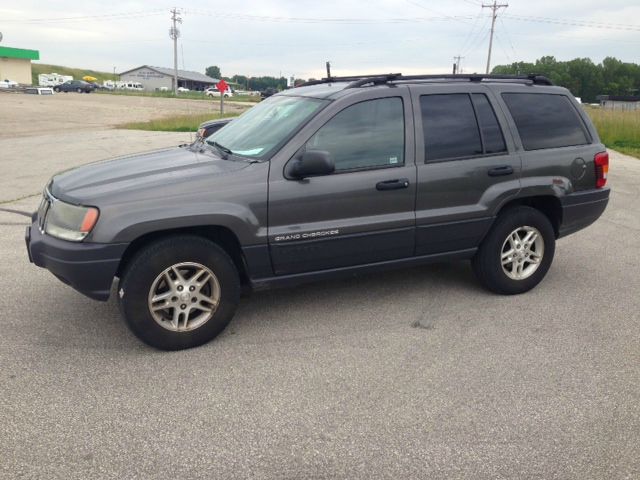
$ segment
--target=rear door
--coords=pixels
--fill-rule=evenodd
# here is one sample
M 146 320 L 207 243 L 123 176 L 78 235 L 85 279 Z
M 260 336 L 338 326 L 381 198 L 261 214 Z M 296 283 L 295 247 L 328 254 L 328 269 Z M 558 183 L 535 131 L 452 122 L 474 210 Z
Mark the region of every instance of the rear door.
M 521 160 L 515 149 L 506 118 L 496 106 L 491 90 L 483 85 L 454 85 L 424 85 L 412 87 L 413 106 L 416 113 L 416 156 L 418 189 L 416 205 L 416 254 L 420 255 L 469 250 L 477 246 L 492 224 L 494 211 L 503 203 L 517 194 L 520 188 Z
M 416 170 L 414 160 L 412 106 L 407 87 L 391 88 L 365 88 L 329 105 L 304 128 L 271 162 L 269 186 L 269 246 L 275 274 L 282 275 L 352 266 L 413 256 L 415 243 L 415 218 Z M 328 150 L 336 165 L 336 173 L 299 180 L 286 178 L 284 171 L 286 164 L 306 150 Z

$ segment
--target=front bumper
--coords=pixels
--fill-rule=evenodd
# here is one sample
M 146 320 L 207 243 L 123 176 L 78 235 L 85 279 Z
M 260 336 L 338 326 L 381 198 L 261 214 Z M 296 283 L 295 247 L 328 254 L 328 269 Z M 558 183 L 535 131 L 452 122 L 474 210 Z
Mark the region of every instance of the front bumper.
M 604 211 L 608 203 L 610 192 L 610 188 L 604 188 L 575 192 L 561 198 L 562 220 L 559 231 L 559 238 L 569 235 L 590 225 L 598 219 Z
M 38 266 L 47 269 L 62 281 L 83 294 L 95 300 L 106 301 L 109 297 L 112 283 L 123 254 L 128 244 L 102 244 L 64 241 L 41 233 L 35 221 L 31 226 L 27 227 L 25 237 L 29 259 L 33 263 Z

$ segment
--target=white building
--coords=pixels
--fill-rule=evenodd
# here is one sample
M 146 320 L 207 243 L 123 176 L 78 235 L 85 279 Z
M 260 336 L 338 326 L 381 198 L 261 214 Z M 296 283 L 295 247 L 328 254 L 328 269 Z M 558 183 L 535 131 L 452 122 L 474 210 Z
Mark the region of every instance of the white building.
M 600 95 L 598 99 L 602 108 L 612 110 L 633 111 L 640 110 L 640 96 L 626 96 L 604 95 Z

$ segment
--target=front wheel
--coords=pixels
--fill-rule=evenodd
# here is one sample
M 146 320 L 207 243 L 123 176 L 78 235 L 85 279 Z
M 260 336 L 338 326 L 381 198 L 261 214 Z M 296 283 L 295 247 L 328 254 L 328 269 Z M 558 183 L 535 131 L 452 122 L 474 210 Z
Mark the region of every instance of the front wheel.
M 521 206 L 509 209 L 500 215 L 484 240 L 472 261 L 474 272 L 484 287 L 494 292 L 509 295 L 523 293 L 532 289 L 543 279 L 551 265 L 555 250 L 555 234 L 550 221 L 542 212 L 531 207 Z
M 140 251 L 127 266 L 120 282 L 118 291 L 120 310 L 127 324 L 136 336 L 149 345 L 164 350 L 179 350 L 202 345 L 217 336 L 232 319 L 239 301 L 240 293 L 239 273 L 230 257 L 216 244 L 203 238 L 194 236 L 174 236 L 154 243 Z

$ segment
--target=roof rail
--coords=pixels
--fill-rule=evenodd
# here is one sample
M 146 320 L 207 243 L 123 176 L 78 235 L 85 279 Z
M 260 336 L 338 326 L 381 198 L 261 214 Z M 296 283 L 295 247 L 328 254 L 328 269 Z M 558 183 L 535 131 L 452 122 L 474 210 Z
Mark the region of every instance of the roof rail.
M 374 74 L 355 76 L 329 77 L 318 80 L 313 80 L 305 83 L 300 86 L 308 86 L 322 84 L 326 83 L 341 82 L 351 82 L 366 79 L 378 79 L 393 77 L 398 77 L 403 75 L 399 73 L 393 74 Z M 369 83 L 373 80 L 369 80 L 368 84 Z
M 520 82 L 538 85 L 553 85 L 550 79 L 545 76 L 537 74 L 519 75 L 474 74 L 445 74 L 439 75 L 435 74 L 421 75 L 403 75 L 399 73 L 357 76 L 339 77 L 330 77 L 305 83 L 301 86 L 307 86 L 327 83 L 340 82 L 350 82 L 346 88 L 358 88 L 370 84 L 382 84 L 394 81 L 438 80 L 466 80 L 472 82 L 480 82 L 484 80 L 494 80 Z

